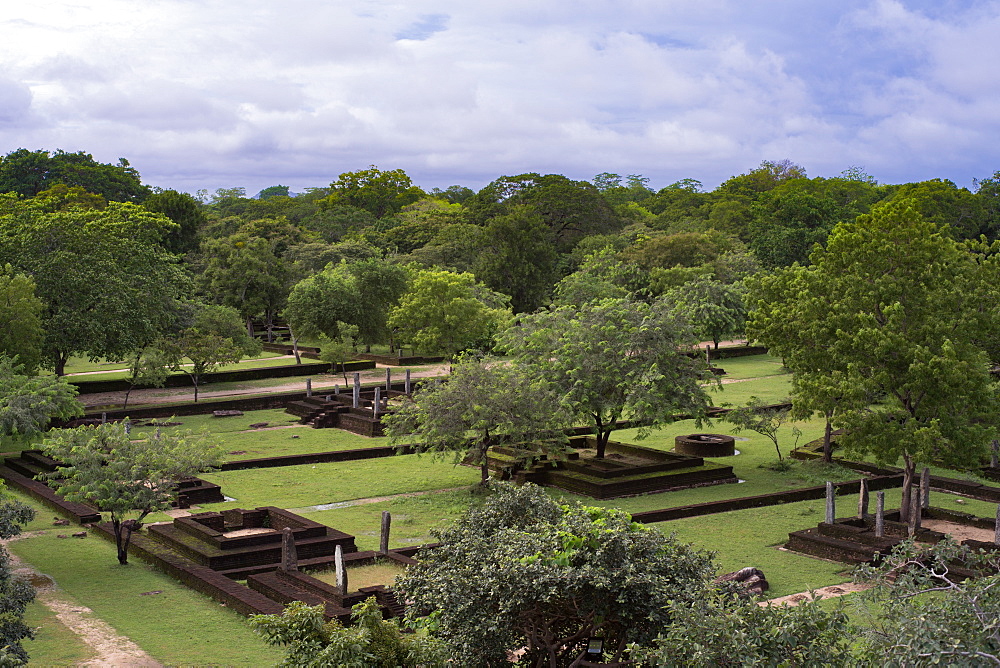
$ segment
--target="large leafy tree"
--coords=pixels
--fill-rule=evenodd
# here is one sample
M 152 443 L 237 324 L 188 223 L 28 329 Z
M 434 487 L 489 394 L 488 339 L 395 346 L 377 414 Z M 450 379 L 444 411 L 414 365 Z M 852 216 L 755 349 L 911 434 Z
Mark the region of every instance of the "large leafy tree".
M 315 337 L 321 335 L 331 340 L 341 339 L 343 325 L 353 323 L 357 318 L 358 311 L 362 308 L 356 278 L 347 271 L 344 264 L 330 266 L 318 273 L 299 281 L 291 290 L 283 314 L 297 336 Z
M 5 548 L 0 545 L 0 666 L 21 666 L 28 660 L 28 655 L 21 644 L 21 640 L 34 638 L 34 631 L 23 619 L 28 604 L 34 599 L 35 591 L 29 582 L 23 577 L 14 573 L 9 555 Z M 9 539 L 19 534 L 22 526 L 33 519 L 35 513 L 29 506 L 8 497 L 4 488 L 0 484 L 0 539 Z
M 420 563 L 411 567 L 396 583 L 418 614 L 429 614 L 434 628 L 452 646 L 455 663 L 464 666 L 509 666 L 508 652 L 523 650 L 520 661 L 533 666 L 571 666 L 584 659 L 588 640 L 595 635 L 604 638 L 604 660 L 622 661 L 628 643 L 649 644 L 672 621 L 667 602 L 689 603 L 702 592 L 713 567 L 710 557 L 655 530 L 632 522 L 630 516 L 619 510 L 556 503 L 539 487 L 528 484 L 521 487 L 499 484 L 483 506 L 470 508 L 453 526 L 439 533 L 440 546 L 422 550 Z
M 184 253 L 197 249 L 197 233 L 208 222 L 200 203 L 191 195 L 171 190 L 166 190 L 152 195 L 143 202 L 143 206 L 152 212 L 161 213 L 177 224 L 177 227 L 169 232 L 165 239 L 165 245 L 171 252 Z
M 679 414 L 702 416 L 710 403 L 702 384 L 707 374 L 700 357 L 685 355 L 684 348 L 695 342 L 689 327 L 670 313 L 666 305 L 659 303 L 652 306 L 623 299 L 605 299 L 587 303 L 577 307 L 565 306 L 523 317 L 500 337 L 499 346 L 510 353 L 534 375 L 546 379 L 556 387 L 566 407 L 576 418 L 591 423 L 597 442 L 597 458 L 603 458 L 607 442 L 617 420 L 626 419 L 640 424 L 642 436 L 651 428 L 670 422 Z
M 0 160 L 0 192 L 13 192 L 25 197 L 32 197 L 56 184 L 81 187 L 90 193 L 98 193 L 108 200 L 123 202 L 140 202 L 150 195 L 150 189 L 142 184 L 139 173 L 122 157 L 116 165 L 97 162 L 90 154 L 82 152 L 71 153 L 59 150 L 53 153 L 43 150 L 32 151 L 22 148 L 9 153 Z
M 159 431 L 131 435 L 121 422 L 53 431 L 41 446 L 47 454 L 62 463 L 54 472 L 44 475 L 55 483 L 57 492 L 72 501 L 88 503 L 109 514 L 116 541 L 117 557 L 120 564 L 127 565 L 129 543 L 133 533 L 141 528 L 143 519 L 151 513 L 168 509 L 177 496 L 177 480 L 210 469 L 221 461 L 223 450 L 204 438 L 187 433 Z
M 389 311 L 399 302 L 409 285 L 409 273 L 406 268 L 379 258 L 352 261 L 346 264 L 346 271 L 353 277 L 359 300 L 359 308 L 355 310 L 354 319 L 349 322 L 357 327 L 359 340 L 368 346 L 388 341 L 392 339 L 388 324 Z
M 493 218 L 485 227 L 480 253 L 474 266 L 474 272 L 477 278 L 491 288 L 510 296 L 514 313 L 534 311 L 545 302 L 557 275 L 557 255 L 550 231 L 540 216 L 526 207 L 517 207 L 509 214 Z
M 34 370 L 41 361 L 43 335 L 42 320 L 44 304 L 36 295 L 36 288 L 33 278 L 24 274 L 15 272 L 11 265 L 0 266 L 0 321 L 5 325 L 0 331 L 0 355 L 16 356 L 29 372 Z
M 409 290 L 389 313 L 388 325 L 395 330 L 399 340 L 406 342 L 423 351 L 443 353 L 451 357 L 460 351 L 477 346 L 484 347 L 490 345 L 492 336 L 504 323 L 509 316 L 502 297 L 477 282 L 472 274 L 438 270 L 419 271 L 412 280 Z
M 347 205 L 366 210 L 378 218 L 397 212 L 403 207 L 424 197 L 425 193 L 418 187 L 413 185 L 410 179 L 402 169 L 382 171 L 372 164 L 368 169 L 340 174 L 337 180 L 331 183 L 329 196 L 323 202 L 323 206 Z
M 438 380 L 418 390 L 409 401 L 383 419 L 387 434 L 393 443 L 415 443 L 419 450 L 437 453 L 455 453 L 457 458 L 480 464 L 482 484 L 486 484 L 489 477 L 488 455 L 491 447 L 503 444 L 522 444 L 540 453 L 561 448 L 567 441 L 563 430 L 569 425 L 568 416 L 560 406 L 558 398 L 544 380 L 527 375 L 523 369 L 496 359 L 469 357 L 455 363 L 446 381 Z
M 1000 413 L 996 384 L 989 374 L 989 359 L 978 342 L 996 338 L 1000 327 L 1000 261 L 993 247 L 954 241 L 948 232 L 921 217 L 908 200 L 881 205 L 855 222 L 837 225 L 826 248 L 813 251 L 811 268 L 792 268 L 760 283 L 748 330 L 783 359 L 798 377 L 792 400 L 809 409 L 824 412 L 848 432 L 839 440 L 855 453 L 873 455 L 879 464 L 893 464 L 902 457 L 907 491 L 912 486 L 917 465 L 935 463 L 961 467 L 974 466 L 995 436 Z M 903 515 L 909 517 L 909 494 L 903 494 Z M 880 403 L 872 407 L 864 398 L 875 399 Z
M 36 294 L 46 305 L 41 318 L 45 334 L 42 355 L 60 376 L 69 357 L 84 354 L 92 358 L 119 359 L 155 340 L 176 318 L 177 297 L 186 289 L 186 279 L 174 256 L 161 246 L 165 234 L 176 226 L 167 218 L 130 203 L 110 202 L 105 209 L 72 207 L 46 212 L 45 203 L 33 200 L 18 201 L 13 195 L 0 195 L 0 263 L 10 263 L 16 271 L 32 276 L 36 286 Z

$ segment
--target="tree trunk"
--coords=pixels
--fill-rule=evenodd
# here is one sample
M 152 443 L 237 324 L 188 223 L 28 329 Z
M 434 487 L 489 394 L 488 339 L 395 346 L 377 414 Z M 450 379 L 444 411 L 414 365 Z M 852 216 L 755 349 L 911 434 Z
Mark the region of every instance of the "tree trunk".
M 116 541 L 117 557 L 120 565 L 127 565 L 127 554 L 128 540 L 131 535 L 131 529 L 123 527 L 120 520 L 112 518 L 112 524 Z M 123 531 L 128 531 L 128 537 L 123 537 Z
M 289 323 L 289 334 L 292 340 L 292 348 L 294 356 L 295 356 L 296 364 L 302 364 L 302 362 L 297 343 L 297 337 L 294 333 L 294 331 Z
M 124 395 L 124 399 L 122 407 L 122 411 L 126 409 L 132 389 L 134 389 L 134 384 L 130 384 L 129 388 L 126 391 Z
M 719 349 L 719 338 L 714 336 L 713 341 L 714 345 L 714 349 L 717 350 Z
M 823 461 L 827 463 L 832 463 L 832 426 L 831 421 L 832 415 L 832 411 L 826 411 L 826 418 L 823 446 Z
M 273 343 L 273 313 L 270 309 L 266 309 L 266 314 L 267 341 L 269 343 Z
M 58 353 L 55 361 L 54 370 L 56 376 L 65 376 L 65 366 L 67 362 L 67 356 L 62 353 Z
M 254 329 L 252 319 L 253 318 L 247 317 L 246 322 L 248 334 L 251 339 L 254 338 Z
M 194 388 L 194 400 L 195 404 L 198 400 L 199 384 L 199 375 L 192 375 L 193 382 Z
M 366 343 L 365 348 L 365 352 L 366 354 L 370 354 L 371 352 L 371 345 L 370 343 Z
M 610 436 L 611 431 L 610 427 L 606 428 L 601 419 L 598 417 L 596 421 L 597 425 L 596 434 L 597 448 L 596 459 L 603 459 L 605 456 L 606 446 Z
M 915 481 L 915 462 L 910 455 L 904 455 L 904 477 L 902 489 L 902 498 L 900 508 L 900 521 L 909 523 L 911 519 L 911 490 Z

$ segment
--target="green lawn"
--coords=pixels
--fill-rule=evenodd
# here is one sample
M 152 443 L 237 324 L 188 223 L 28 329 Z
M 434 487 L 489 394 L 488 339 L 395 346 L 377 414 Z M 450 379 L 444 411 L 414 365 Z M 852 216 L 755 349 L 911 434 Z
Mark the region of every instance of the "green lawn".
M 37 518 L 26 529 L 43 533 L 10 543 L 10 550 L 56 582 L 62 596 L 79 605 L 86 606 L 120 633 L 128 637 L 157 660 L 169 665 L 224 665 L 253 666 L 274 665 L 281 656 L 280 651 L 266 645 L 250 630 L 244 617 L 218 604 L 134 557 L 126 567 L 118 565 L 113 544 L 92 534 L 86 539 L 58 539 L 57 533 L 68 533 L 68 527 L 52 527 L 52 511 L 24 497 L 19 498 L 37 509 Z M 39 639 L 28 645 L 33 665 L 65 665 L 86 655 L 86 649 L 71 637 L 65 627 L 54 624 L 52 616 L 35 607 L 31 614 L 43 624 Z
M 120 378 L 126 378 L 128 374 L 122 371 L 128 368 L 129 361 L 91 361 L 85 357 L 72 357 L 66 364 L 65 371 L 66 375 L 84 373 L 91 374 L 80 378 L 85 380 L 90 378 L 104 380 Z M 267 367 L 294 363 L 294 358 L 285 358 L 279 353 L 263 351 L 252 360 L 245 360 L 236 364 L 224 366 L 224 370 Z M 190 360 L 184 363 L 190 366 Z

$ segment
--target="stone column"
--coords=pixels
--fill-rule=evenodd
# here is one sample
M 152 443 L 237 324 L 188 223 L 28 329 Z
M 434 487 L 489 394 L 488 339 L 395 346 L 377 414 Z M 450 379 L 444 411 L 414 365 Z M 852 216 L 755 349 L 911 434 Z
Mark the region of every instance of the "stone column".
M 875 528 L 875 533 L 876 537 L 880 538 L 884 537 L 884 515 L 885 495 L 885 491 L 878 491 L 876 494 L 876 505 Z
M 380 387 L 375 387 L 374 391 L 373 410 L 373 418 L 378 419 L 380 411 L 381 406 Z
M 407 368 L 405 372 L 405 393 L 408 397 L 411 393 L 411 370 Z
M 353 408 L 358 408 L 360 403 L 360 375 L 359 371 L 354 373 L 353 396 Z
M 389 542 L 391 522 L 391 513 L 388 511 L 382 511 L 381 528 L 380 547 L 379 552 L 384 555 L 389 552 Z M 998 506 L 998 514 L 1000 514 L 1000 506 Z
M 126 435 L 130 435 L 132 428 L 132 424 L 130 420 L 126 418 L 124 422 L 124 430 Z
M 306 379 L 306 394 L 307 398 L 312 396 L 312 388 L 311 377 L 310 379 Z
M 107 423 L 107 414 L 106 412 L 102 412 L 101 417 L 101 423 L 102 425 Z
M 920 499 L 921 503 L 919 507 L 924 509 L 929 508 L 930 488 L 930 472 L 928 467 L 925 466 L 921 474 L 920 493 Z
M 340 392 L 339 382 L 336 382 L 334 386 L 334 395 L 339 396 Z
M 343 555 L 342 545 L 338 544 L 335 549 L 335 568 L 336 586 L 342 596 L 346 596 L 348 592 L 348 577 L 346 571 Z
M 827 524 L 833 524 L 835 521 L 835 489 L 833 483 L 827 480 L 826 485 L 826 516 L 825 520 Z
M 292 531 L 290 527 L 285 527 L 282 531 L 282 543 L 281 570 L 288 571 L 297 571 L 297 552 Z
M 1000 505 L 998 505 L 996 514 L 995 531 L 994 544 L 1000 544 Z
M 921 495 L 918 488 L 912 487 L 910 491 L 910 498 L 911 518 L 909 524 L 908 536 L 913 537 L 921 527 L 921 516 L 922 512 L 921 499 Z
M 391 386 L 392 382 L 391 377 L 392 372 L 391 367 L 386 367 L 386 383 L 385 388 L 387 395 L 391 391 L 392 387 Z
M 858 517 L 863 519 L 868 515 L 869 499 L 868 479 L 862 478 L 860 482 L 860 486 L 858 502 Z

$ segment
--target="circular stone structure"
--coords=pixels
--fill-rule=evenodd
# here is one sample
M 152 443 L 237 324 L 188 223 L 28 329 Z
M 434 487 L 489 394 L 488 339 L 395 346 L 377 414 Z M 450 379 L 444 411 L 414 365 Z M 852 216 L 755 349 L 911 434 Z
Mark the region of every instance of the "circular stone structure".
M 676 437 L 674 451 L 680 454 L 702 457 L 720 457 L 733 456 L 735 452 L 735 438 L 729 435 L 711 434 L 690 434 Z

